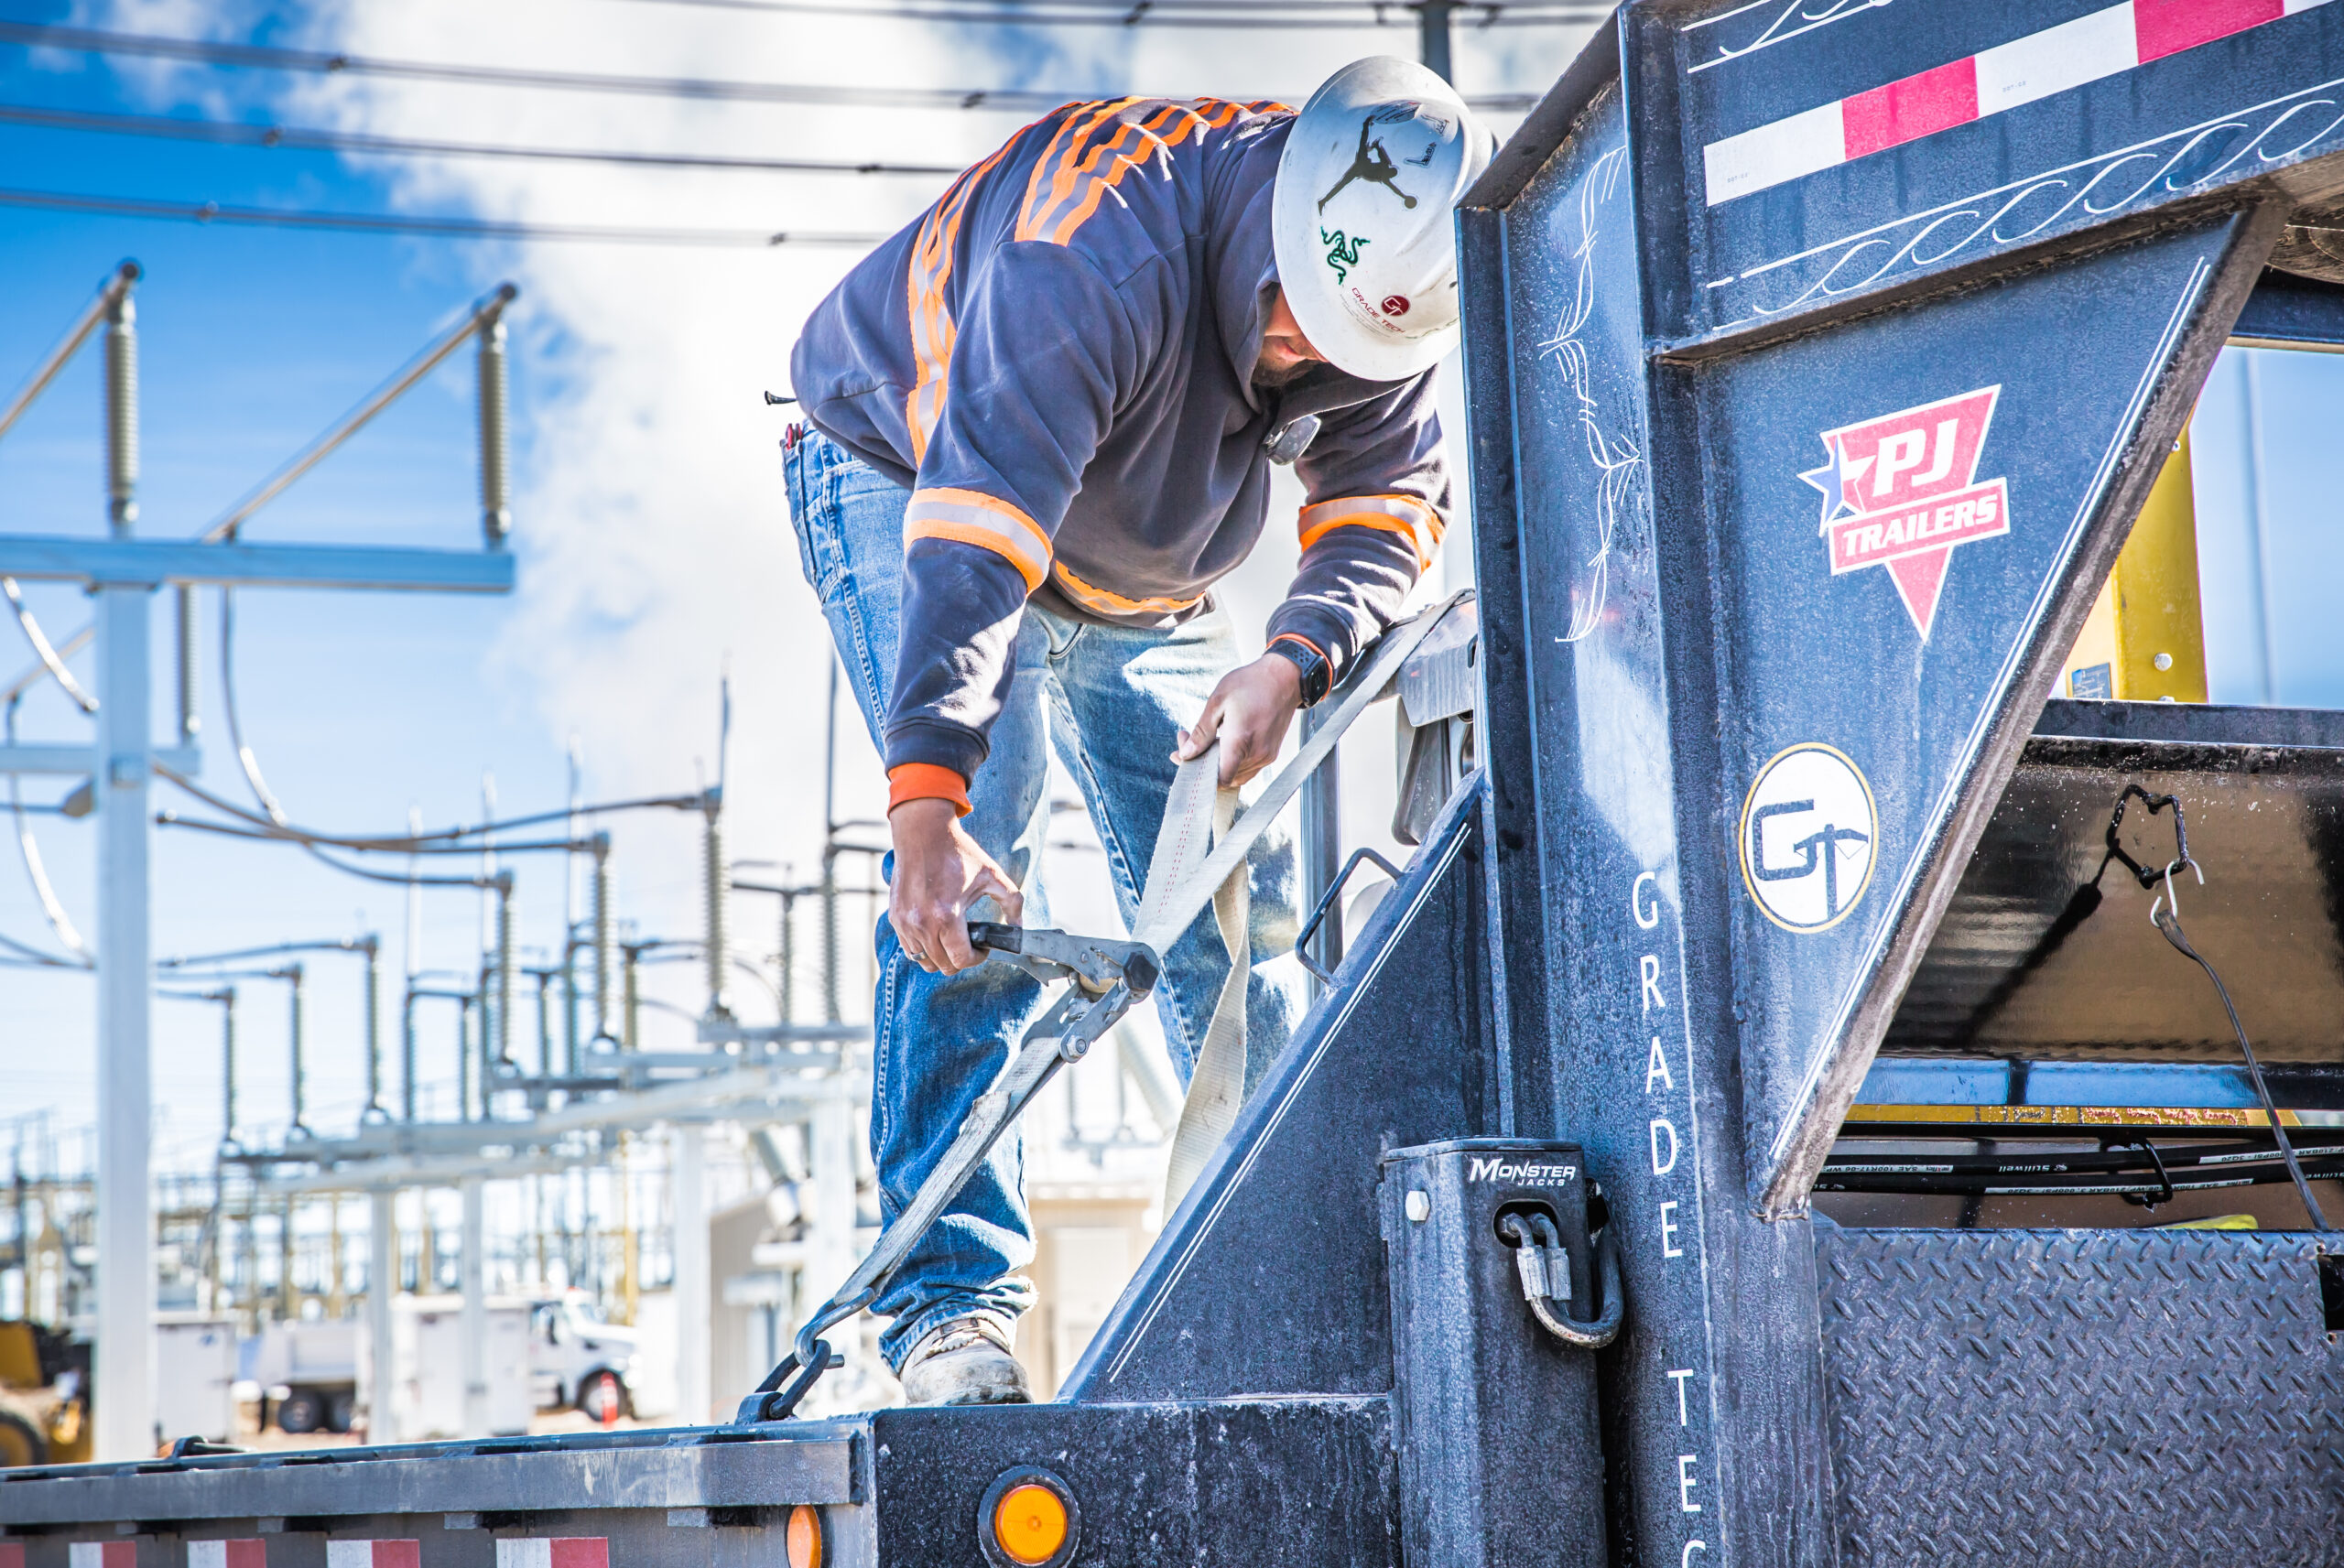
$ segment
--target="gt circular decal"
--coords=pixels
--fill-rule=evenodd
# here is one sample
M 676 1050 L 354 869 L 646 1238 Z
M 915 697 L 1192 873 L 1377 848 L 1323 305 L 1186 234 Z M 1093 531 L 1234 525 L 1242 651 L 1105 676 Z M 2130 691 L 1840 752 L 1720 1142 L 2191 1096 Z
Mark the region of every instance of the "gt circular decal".
M 1762 766 L 1745 802 L 1739 827 L 1739 856 L 1749 892 L 1770 920 L 1793 933 L 1818 933 L 1839 924 L 1864 896 L 1875 863 L 1878 823 L 1875 801 L 1863 773 L 1847 755 L 1822 742 L 1803 742 L 1782 751 Z

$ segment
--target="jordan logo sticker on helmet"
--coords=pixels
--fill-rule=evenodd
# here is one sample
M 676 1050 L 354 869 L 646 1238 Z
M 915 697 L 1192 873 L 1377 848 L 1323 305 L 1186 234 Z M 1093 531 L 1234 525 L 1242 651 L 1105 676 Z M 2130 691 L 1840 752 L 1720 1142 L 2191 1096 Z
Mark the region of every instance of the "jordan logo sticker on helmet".
M 1927 640 L 1954 548 L 2010 533 L 2007 483 L 2002 476 L 1979 481 L 1975 474 L 2001 388 L 1997 384 L 1822 432 L 1828 461 L 1799 477 L 1823 493 L 1819 531 L 1828 540 L 1833 577 L 1878 566 L 1885 568 L 1924 642 Z
M 1417 204 L 1415 197 L 1401 189 L 1396 181 L 1399 167 L 1380 139 L 1370 137 L 1375 124 L 1388 121 L 1403 121 L 1417 117 L 1415 104 L 1383 108 L 1364 117 L 1360 125 L 1358 148 L 1352 161 L 1331 188 L 1318 200 L 1318 210 L 1322 215 L 1328 203 L 1357 178 L 1382 186 L 1401 199 L 1405 208 L 1413 209 Z

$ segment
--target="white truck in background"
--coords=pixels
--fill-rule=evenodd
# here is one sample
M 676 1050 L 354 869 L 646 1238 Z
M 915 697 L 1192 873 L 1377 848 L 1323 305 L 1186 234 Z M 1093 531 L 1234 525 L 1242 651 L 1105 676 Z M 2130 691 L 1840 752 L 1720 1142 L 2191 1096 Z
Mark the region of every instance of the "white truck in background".
M 573 1291 L 531 1302 L 529 1362 L 537 1407 L 541 1410 L 579 1409 L 598 1422 L 633 1415 L 639 1335 L 633 1329 L 602 1321 L 585 1292 Z
M 569 1292 L 558 1296 L 492 1299 L 489 1303 L 488 1394 L 491 1424 L 500 1431 L 523 1431 L 532 1411 L 579 1409 L 598 1422 L 634 1413 L 636 1333 L 601 1320 L 584 1292 Z M 265 1403 L 262 1419 L 291 1435 L 351 1431 L 360 1404 L 364 1325 L 356 1318 L 271 1323 L 243 1344 L 241 1376 L 256 1386 Z M 461 1297 L 401 1295 L 396 1308 L 400 1364 L 393 1396 L 398 1441 L 456 1434 L 462 1419 L 462 1391 L 456 1380 L 461 1361 Z M 394 1441 L 386 1423 L 377 1421 L 374 1441 Z
M 504 1436 L 526 1433 L 534 1412 L 527 1303 L 493 1297 L 485 1305 L 482 1369 L 483 1376 L 477 1430 L 473 1430 L 464 1369 L 462 1298 L 452 1294 L 396 1297 L 393 1320 L 394 1367 L 386 1419 L 376 1418 L 370 1441 L 411 1442 L 486 1435 Z
M 287 1434 L 300 1435 L 322 1430 L 339 1433 L 350 1431 L 356 1412 L 362 1324 L 353 1319 L 322 1319 L 269 1323 L 242 1343 L 240 1378 L 257 1386 L 262 1402 L 261 1423 L 265 1428 L 272 1420 Z
M 197 1314 L 164 1313 L 157 1319 L 157 1380 L 155 1388 L 155 1419 L 157 1431 L 167 1442 L 190 1436 L 225 1444 L 236 1436 L 235 1384 L 238 1372 L 239 1343 L 233 1318 Z

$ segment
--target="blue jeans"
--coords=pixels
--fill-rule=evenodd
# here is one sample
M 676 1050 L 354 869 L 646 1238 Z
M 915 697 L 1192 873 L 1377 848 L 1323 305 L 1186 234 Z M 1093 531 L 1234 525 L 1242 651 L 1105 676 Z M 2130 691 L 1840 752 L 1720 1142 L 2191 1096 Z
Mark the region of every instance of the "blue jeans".
M 1127 927 L 1134 920 L 1175 770 L 1168 754 L 1241 653 L 1226 613 L 1218 610 L 1165 632 L 1078 622 L 1029 603 L 1023 617 L 1007 703 L 990 733 L 990 754 L 971 784 L 966 829 L 1027 893 L 1027 924 L 1047 922 L 1039 881 L 1047 818 L 1046 743 L 1080 785 Z M 884 916 L 877 924 L 871 1140 L 885 1220 L 893 1222 L 949 1146 L 975 1098 L 990 1087 L 1042 1005 L 1041 987 L 1017 971 L 994 964 L 950 977 L 926 972 L 906 957 Z M 811 428 L 786 451 L 787 487 L 805 572 L 819 597 L 874 744 L 887 708 L 897 656 L 906 491 Z M 1022 1143 L 1013 1129 L 913 1252 L 872 1310 L 893 1320 L 881 1348 L 895 1367 L 930 1327 L 977 1311 L 1011 1318 L 1032 1303 L 1031 1285 L 1013 1275 L 1035 1256 L 1022 1186 Z M 1284 1044 L 1305 1000 L 1295 965 L 1261 966 L 1293 946 L 1297 874 L 1291 836 L 1274 828 L 1251 856 L 1253 975 L 1248 993 L 1248 1091 Z M 1230 967 L 1209 907 L 1172 947 L 1156 995 L 1170 1056 L 1185 1085 Z

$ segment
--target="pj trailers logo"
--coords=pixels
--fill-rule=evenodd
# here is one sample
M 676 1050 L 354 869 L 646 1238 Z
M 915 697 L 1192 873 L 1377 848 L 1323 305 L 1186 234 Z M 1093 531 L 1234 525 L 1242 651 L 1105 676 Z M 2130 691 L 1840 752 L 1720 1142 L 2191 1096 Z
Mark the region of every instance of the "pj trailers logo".
M 1952 552 L 1958 546 L 2010 533 L 2006 479 L 1977 480 L 1976 471 L 2001 388 L 1996 384 L 1822 433 L 1828 461 L 1800 477 L 1823 493 L 1820 532 L 1828 540 L 1833 577 L 1878 566 L 1886 569 L 1924 642 L 1929 635 Z

